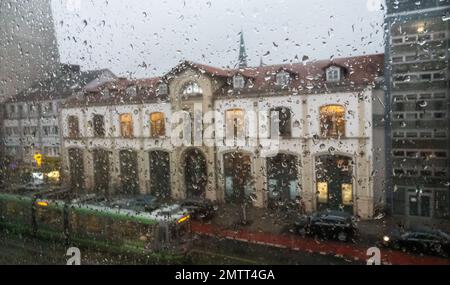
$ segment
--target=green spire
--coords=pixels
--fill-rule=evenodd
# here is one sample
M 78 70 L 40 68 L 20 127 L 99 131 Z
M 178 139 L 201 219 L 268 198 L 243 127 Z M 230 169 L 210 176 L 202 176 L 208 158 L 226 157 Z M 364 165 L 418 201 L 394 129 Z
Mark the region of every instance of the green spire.
M 239 58 L 239 68 L 246 68 L 247 66 L 247 56 L 244 39 L 244 35 L 242 30 L 241 29 L 240 36 L 240 41 Z

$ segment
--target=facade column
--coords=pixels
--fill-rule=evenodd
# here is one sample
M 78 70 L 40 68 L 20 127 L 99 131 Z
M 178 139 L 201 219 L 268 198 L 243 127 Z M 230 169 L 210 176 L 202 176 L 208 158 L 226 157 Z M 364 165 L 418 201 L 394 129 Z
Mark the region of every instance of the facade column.
M 84 173 L 85 181 L 84 185 L 86 193 L 93 193 L 94 189 L 94 170 L 93 155 L 92 151 L 86 148 L 83 150 L 84 164 Z
M 148 182 L 146 173 L 148 173 L 147 169 L 148 161 L 148 155 L 146 160 L 146 152 L 142 150 L 137 150 L 137 165 L 138 169 L 139 187 L 139 191 L 142 195 L 143 194 L 149 193 L 149 184 Z
M 215 159 L 214 150 L 213 148 L 204 148 L 204 152 L 206 156 L 207 170 L 207 180 L 206 195 L 206 199 L 207 199 L 214 202 L 217 201 L 217 197 L 216 176 L 216 163 Z
M 371 98 L 371 93 L 365 91 L 363 94 L 359 94 L 358 103 L 358 122 L 359 126 L 358 131 L 359 133 L 358 152 L 355 157 L 356 173 L 355 178 L 356 176 L 356 189 L 354 189 L 354 195 L 356 210 L 356 214 L 363 219 L 371 219 L 374 213 L 373 188 L 373 182 L 371 178 L 372 160 L 371 152 L 372 150 L 372 146 L 368 138 L 372 132 L 373 123 L 366 128 L 367 121 L 366 118 L 366 112 L 372 116 L 372 108 L 371 101 L 367 102 L 367 98 Z
M 111 195 L 112 195 L 116 194 L 119 190 L 121 186 L 120 173 L 120 163 L 119 152 L 116 148 L 111 151 L 111 161 L 110 163 L 111 169 L 110 173 L 111 177 L 111 184 L 110 191 Z
M 259 208 L 263 208 L 266 206 L 267 198 L 267 191 L 266 187 L 267 183 L 267 179 L 266 158 L 259 155 L 254 159 L 254 173 L 256 196 L 256 200 L 254 204 L 254 206 Z
M 224 164 L 223 159 L 223 155 L 221 154 L 217 154 L 216 157 L 216 173 L 217 177 L 216 181 L 217 181 L 216 189 L 216 193 L 217 201 L 220 202 L 224 203 L 225 201 L 225 185 L 224 170 L 223 166 Z
M 177 200 L 178 199 L 182 199 L 186 196 L 184 189 L 184 171 L 183 167 L 184 163 L 181 162 L 181 149 L 177 148 L 170 152 L 170 163 L 171 167 L 170 171 L 171 179 L 171 190 L 172 198 Z
M 306 210 L 308 212 L 314 212 L 316 209 L 316 198 L 315 179 L 315 175 L 313 159 L 308 149 L 310 148 L 305 148 L 302 159 L 302 166 L 300 171 L 300 175 L 302 191 L 302 197 L 305 204 Z
M 301 113 L 302 121 L 302 147 L 301 154 L 299 158 L 301 161 L 301 166 L 299 171 L 301 184 L 302 193 L 302 197 L 307 212 L 314 212 L 316 209 L 316 200 L 315 175 L 315 168 L 314 157 L 310 150 L 311 140 L 307 137 L 312 137 L 313 133 L 310 133 L 310 127 L 309 123 L 311 119 L 307 116 L 310 113 L 308 101 L 309 99 L 306 97 L 302 99 L 302 115 Z

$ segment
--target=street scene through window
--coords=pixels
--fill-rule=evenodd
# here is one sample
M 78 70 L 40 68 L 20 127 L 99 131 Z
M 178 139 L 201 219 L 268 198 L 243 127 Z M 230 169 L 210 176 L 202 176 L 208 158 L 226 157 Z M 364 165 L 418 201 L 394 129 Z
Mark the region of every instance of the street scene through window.
M 0 0 L 0 265 L 64 264 L 87 265 L 450 265 L 450 0 L 233 0 L 160 0 L 138 1 L 117 0 L 99 1 L 77 0 Z M 270 279 L 272 271 L 257 271 L 252 279 Z M 171 277 L 179 280 L 196 279 L 184 270 Z M 233 273 L 226 272 L 224 278 L 237 278 Z

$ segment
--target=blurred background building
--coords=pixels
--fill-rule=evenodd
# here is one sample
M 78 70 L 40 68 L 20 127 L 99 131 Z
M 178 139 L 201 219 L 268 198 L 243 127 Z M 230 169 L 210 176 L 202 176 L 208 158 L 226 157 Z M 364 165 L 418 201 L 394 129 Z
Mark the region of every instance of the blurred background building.
M 58 49 L 51 10 L 51 0 L 44 0 L 42 1 L 0 1 L 0 102 L 28 87 L 36 80 L 46 77 L 58 68 L 59 58 Z M 0 171 L 0 184 L 3 179 L 5 162 L 1 158 L 0 166 L 3 171 Z M 4 124 L 2 123 L 4 109 L 2 104 L 0 109 L 0 126 Z M 4 151 L 2 140 L 0 140 L 0 157 L 4 158 Z M 4 136 L 2 128 L 0 128 L 0 139 Z
M 388 0 L 386 22 L 386 84 L 387 117 L 389 121 L 386 139 L 387 145 L 386 159 L 388 183 L 387 201 L 393 214 L 405 217 L 409 220 L 436 218 L 448 218 L 450 202 L 449 195 L 449 157 L 450 153 L 449 136 L 449 49 L 450 23 L 449 18 L 450 0 L 413 1 L 409 0 Z

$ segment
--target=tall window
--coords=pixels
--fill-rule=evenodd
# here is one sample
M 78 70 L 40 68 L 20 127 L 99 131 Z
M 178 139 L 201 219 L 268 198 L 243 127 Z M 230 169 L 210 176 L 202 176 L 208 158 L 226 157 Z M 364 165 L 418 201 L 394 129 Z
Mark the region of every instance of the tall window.
M 78 117 L 74 116 L 70 116 L 69 115 L 68 120 L 69 138 L 77 138 L 80 136 L 79 123 Z
M 345 136 L 345 107 L 338 105 L 329 105 L 320 108 L 320 122 L 321 136 L 327 138 L 337 138 Z
M 234 138 L 232 139 L 240 138 L 242 138 L 241 139 L 245 137 L 245 111 L 241 109 L 231 109 L 226 112 L 226 135 L 227 139 Z
M 120 124 L 121 136 L 125 138 L 132 138 L 133 136 L 133 128 L 132 115 L 130 114 L 124 114 L 120 115 Z
M 291 135 L 291 110 L 288 108 L 283 107 L 279 107 L 271 110 L 271 117 L 276 119 L 275 120 L 277 121 L 275 121 L 278 125 L 278 132 L 279 136 L 284 137 L 290 137 Z
M 151 136 L 154 137 L 161 137 L 165 136 L 165 118 L 164 113 L 160 112 L 155 112 L 150 115 L 151 131 Z
M 93 120 L 94 136 L 97 137 L 104 137 L 105 135 L 105 129 L 104 116 L 100 115 L 94 115 Z

